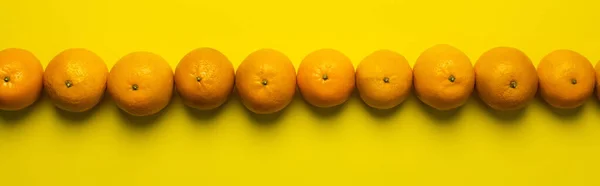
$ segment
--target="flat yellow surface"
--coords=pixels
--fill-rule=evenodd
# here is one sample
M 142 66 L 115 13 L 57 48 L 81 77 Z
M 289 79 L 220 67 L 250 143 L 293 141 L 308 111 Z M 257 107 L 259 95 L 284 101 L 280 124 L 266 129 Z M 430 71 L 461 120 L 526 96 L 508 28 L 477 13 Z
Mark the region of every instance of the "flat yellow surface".
M 412 95 L 402 106 L 390 111 L 375 111 L 365 106 L 356 93 L 347 103 L 337 109 L 316 109 L 306 104 L 298 94 L 287 110 L 277 115 L 261 116 L 250 114 L 235 95 L 221 109 L 211 112 L 199 112 L 185 107 L 178 96 L 174 96 L 171 104 L 156 117 L 136 118 L 122 113 L 108 97 L 90 113 L 74 114 L 57 110 L 45 96 L 29 109 L 18 112 L 0 112 L 0 186 L 33 185 L 295 185 L 600 185 L 600 105 L 593 97 L 582 108 L 570 111 L 550 109 L 539 97 L 526 109 L 519 112 L 499 113 L 490 110 L 474 95 L 465 106 L 456 111 L 445 113 L 431 110 Z M 133 51 L 146 50 L 162 55 L 174 68 L 183 55 L 197 47 L 213 47 L 223 52 L 236 66 L 252 51 L 265 47 L 277 49 L 288 55 L 297 68 L 303 56 L 314 50 L 327 47 L 338 49 L 352 59 L 355 65 L 365 56 L 377 49 L 391 49 L 404 55 L 412 64 L 423 50 L 435 44 L 448 43 L 464 51 L 474 62 L 482 52 L 497 46 L 512 46 L 523 50 L 535 63 L 552 50 L 564 48 L 580 52 L 594 63 L 600 59 L 599 1 L 572 0 L 523 1 L 519 0 L 487 1 L 452 0 L 406 1 L 399 0 L 337 1 L 306 0 L 302 1 L 261 0 L 245 1 L 197 1 L 57 0 L 53 1 L 1 0 L 0 5 L 0 48 L 17 47 L 30 50 L 45 64 L 62 50 L 72 47 L 85 47 L 99 54 L 110 68 L 122 56 Z

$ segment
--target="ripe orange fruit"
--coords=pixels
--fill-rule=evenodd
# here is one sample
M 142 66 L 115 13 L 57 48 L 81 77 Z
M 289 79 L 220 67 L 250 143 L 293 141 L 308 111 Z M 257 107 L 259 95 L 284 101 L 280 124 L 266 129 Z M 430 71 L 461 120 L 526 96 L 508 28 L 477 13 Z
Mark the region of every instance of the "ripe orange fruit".
M 507 47 L 496 47 L 482 54 L 475 64 L 475 70 L 476 88 L 481 99 L 490 107 L 497 110 L 513 110 L 523 108 L 530 101 L 534 98 L 538 87 L 538 79 L 536 69 L 526 54 L 515 48 Z
M 106 89 L 106 83 L 108 75 L 108 69 L 102 59 L 97 55 L 89 50 L 78 48 L 68 49 L 60 53 L 49 62 L 44 73 L 44 87 L 54 105 L 63 110 L 74 112 L 81 112 L 86 111 L 92 108 L 100 102 Z
M 557 108 L 575 108 L 580 106 L 592 95 L 595 83 L 595 71 L 589 60 L 580 54 L 570 50 L 557 50 L 550 53 L 543 58 L 538 65 L 539 86 L 542 98 L 550 105 Z
M 474 73 L 472 65 L 468 57 L 463 52 L 456 48 L 445 44 L 440 44 L 425 50 L 418 58 L 413 67 L 414 81 L 414 85 L 417 97 L 423 102 L 428 105 L 439 110 L 450 110 L 462 106 L 468 99 L 474 88 Z
M 176 89 L 178 93 L 182 98 L 185 105 L 202 110 L 213 109 L 222 105 L 228 98 L 233 89 L 235 77 L 235 72 L 233 66 L 226 56 L 214 49 L 210 48 L 199 48 L 190 52 L 183 57 L 177 66 L 175 71 L 174 78 Z
M 109 93 L 119 108 L 128 113 L 135 116 L 144 116 L 156 114 L 168 105 L 172 96 L 173 88 L 173 71 L 167 62 L 161 56 L 148 52 L 133 52 L 121 58 L 112 68 L 109 75 L 107 84 Z
M 248 55 L 239 66 L 236 73 L 236 80 L 235 84 L 242 101 L 246 108 L 255 113 L 260 114 L 266 114 L 278 112 L 287 106 L 292 100 L 295 93 L 296 83 L 295 69 L 290 59 L 280 52 L 272 49 L 260 49 Z
M 412 70 L 405 57 L 395 52 L 388 50 L 378 50 L 367 56 L 361 61 L 356 70 L 356 86 L 363 101 L 368 105 L 374 108 L 381 109 L 388 109 L 396 106 L 402 103 L 407 98 L 411 91 L 413 78 L 412 74 Z
M 331 49 L 319 49 L 307 55 L 302 61 L 298 69 L 297 82 L 300 91 L 305 100 L 309 103 L 317 107 L 333 107 L 342 104 L 350 97 L 355 85 L 355 74 L 354 67 L 349 58 L 337 50 Z
M 40 96 L 42 88 L 43 68 L 39 60 L 30 52 L 22 49 L 10 48 L 0 51 L 0 77 L 1 81 L 0 90 L 0 109 L 3 110 L 13 111 L 23 109 L 33 104 Z
M 597 63 L 595 67 L 596 75 L 596 95 L 599 100 L 600 98 L 600 61 L 598 62 Z

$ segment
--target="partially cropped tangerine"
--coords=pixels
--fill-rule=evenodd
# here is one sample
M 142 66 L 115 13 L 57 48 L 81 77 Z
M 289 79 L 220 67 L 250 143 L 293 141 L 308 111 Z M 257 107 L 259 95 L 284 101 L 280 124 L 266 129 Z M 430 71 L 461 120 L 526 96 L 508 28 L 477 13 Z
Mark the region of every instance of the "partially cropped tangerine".
M 354 67 L 349 58 L 337 50 L 331 49 L 319 49 L 307 55 L 302 61 L 298 69 L 297 82 L 300 91 L 305 100 L 313 106 L 325 108 L 328 107 L 332 107 L 340 105 L 347 101 L 351 95 L 355 87 L 355 72 Z
M 417 97 L 426 104 L 438 110 L 449 110 L 457 108 L 465 104 L 474 89 L 475 80 L 473 67 L 468 56 L 458 49 L 452 46 L 444 44 L 440 44 L 427 49 L 420 55 L 415 63 L 413 70 L 414 79 L 414 85 Z
M 579 107 L 593 94 L 594 87 L 596 83 L 596 76 L 594 68 L 586 57 L 576 52 L 570 50 L 560 49 L 552 52 L 545 56 L 540 62 L 537 69 L 539 80 L 539 88 L 543 99 L 550 105 L 557 108 L 567 109 Z
M 238 92 L 245 107 L 252 112 L 259 114 L 269 114 L 281 111 L 291 102 L 295 93 L 296 85 L 296 76 L 295 69 L 290 59 L 281 52 L 271 49 L 260 49 L 248 55 L 239 66 L 236 72 L 236 79 L 235 84 Z
M 600 61 L 598 62 L 597 62 L 595 67 L 596 75 L 596 96 L 599 100 L 600 98 Z
M 0 51 L 0 110 L 14 111 L 23 109 L 33 104 L 40 96 L 43 85 L 42 81 L 43 77 L 43 68 L 39 60 L 30 52 L 23 49 L 14 48 L 11 48 Z
M 361 61 L 356 70 L 356 84 L 361 98 L 365 103 L 371 107 L 379 109 L 387 109 L 392 108 L 402 103 L 407 98 L 410 93 L 412 88 L 413 78 L 412 70 L 405 57 L 395 52 L 388 50 L 378 50 L 367 56 Z
M 176 89 L 178 93 L 181 97 L 185 105 L 196 109 L 205 110 L 217 108 L 227 101 L 234 87 L 235 73 L 233 66 L 226 56 L 217 50 L 210 48 L 199 48 L 190 52 L 183 57 L 177 66 L 175 71 L 174 78 Z
M 170 66 L 163 58 L 156 54 L 148 52 L 133 52 L 121 58 L 111 69 L 107 84 L 108 91 L 118 107 L 125 112 L 135 116 L 146 116 L 158 113 L 168 105 L 171 99 L 173 90 L 173 72 Z
M 44 87 L 54 105 L 63 110 L 74 112 L 83 112 L 89 110 L 98 104 L 103 97 L 106 87 L 106 83 L 108 75 L 108 69 L 103 60 L 96 54 L 88 50 L 80 48 L 68 49 L 60 53 L 49 62 L 44 73 Z

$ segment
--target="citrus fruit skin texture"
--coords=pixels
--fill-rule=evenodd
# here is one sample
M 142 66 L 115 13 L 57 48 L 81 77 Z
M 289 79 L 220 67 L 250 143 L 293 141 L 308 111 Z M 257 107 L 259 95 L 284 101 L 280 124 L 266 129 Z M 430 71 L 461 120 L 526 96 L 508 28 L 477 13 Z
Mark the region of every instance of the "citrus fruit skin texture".
M 580 54 L 574 51 L 561 49 L 552 52 L 545 56 L 540 62 L 537 69 L 539 80 L 539 87 L 542 98 L 550 105 L 557 108 L 567 109 L 574 108 L 581 106 L 593 93 L 596 78 L 595 71 L 589 60 Z
M 40 97 L 43 85 L 43 68 L 39 60 L 30 52 L 22 49 L 14 48 L 11 48 L 0 51 L 0 110 L 14 111 L 23 109 L 33 104 Z
M 168 105 L 172 96 L 173 88 L 173 71 L 167 62 L 161 56 L 148 52 L 133 52 L 121 58 L 112 68 L 109 75 L 107 84 L 109 93 L 118 107 L 127 113 L 136 116 L 146 116 L 155 114 L 159 112 Z
M 355 74 L 354 67 L 349 58 L 337 50 L 331 49 L 319 49 L 307 55 L 302 61 L 298 70 L 297 82 L 300 91 L 305 100 L 310 104 L 314 106 L 323 108 L 332 107 L 343 104 L 350 97 L 355 86 Z
M 210 48 L 198 48 L 185 55 L 180 61 L 175 70 L 174 80 L 177 92 L 181 97 L 184 104 L 190 107 L 202 110 L 214 109 L 225 103 L 233 90 L 235 77 L 234 67 L 227 57 L 217 50 Z
M 55 106 L 61 109 L 73 112 L 83 112 L 91 109 L 100 102 L 104 94 L 106 87 L 106 83 L 108 75 L 108 69 L 103 60 L 97 55 L 89 50 L 78 48 L 68 49 L 60 53 L 49 62 L 44 73 L 44 87 L 49 97 Z
M 474 71 L 471 63 L 468 57 L 461 51 L 449 45 L 444 44 L 440 44 L 427 49 L 419 56 L 413 68 L 414 81 L 414 85 L 417 97 L 426 104 L 438 110 L 449 110 L 457 108 L 463 105 L 468 99 L 474 88 Z
M 247 109 L 257 114 L 269 114 L 281 111 L 291 102 L 295 93 L 296 85 L 296 76 L 295 69 L 290 59 L 281 52 L 271 49 L 260 49 L 248 55 L 238 67 L 236 74 L 236 79 L 235 83 L 238 93 L 241 98 L 242 102 Z
M 378 109 L 387 109 L 392 108 L 402 103 L 408 96 L 412 88 L 413 78 L 412 70 L 405 57 L 395 52 L 388 50 L 379 50 L 372 53 L 363 59 L 357 67 L 356 72 L 356 85 L 362 100 L 369 106 Z
M 538 87 L 538 79 L 536 69 L 530 59 L 521 51 L 515 48 L 507 47 L 498 47 L 487 51 L 480 56 L 475 65 L 476 89 L 482 101 L 492 108 L 498 110 L 514 110 L 523 108 L 534 98 Z

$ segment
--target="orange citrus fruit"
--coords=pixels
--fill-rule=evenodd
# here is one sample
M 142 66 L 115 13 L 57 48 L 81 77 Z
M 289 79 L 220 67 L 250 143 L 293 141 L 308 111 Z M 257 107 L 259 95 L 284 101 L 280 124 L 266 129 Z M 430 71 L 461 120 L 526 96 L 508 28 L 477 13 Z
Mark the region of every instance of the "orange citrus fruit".
M 333 107 L 341 104 L 349 99 L 355 86 L 355 72 L 354 67 L 349 58 L 337 50 L 331 49 L 319 49 L 307 55 L 302 61 L 298 69 L 297 82 L 300 91 L 305 100 L 312 105 L 319 107 Z
M 596 75 L 596 95 L 599 100 L 600 98 L 600 61 L 598 62 L 597 62 L 595 67 Z
M 106 87 L 106 83 L 108 75 L 108 69 L 102 59 L 97 55 L 89 50 L 78 48 L 68 49 L 60 53 L 49 62 L 44 73 L 44 88 L 55 106 L 66 111 L 77 112 L 81 112 L 86 111 L 92 108 L 100 102 L 104 94 Z
M 477 61 L 474 68 L 475 69 L 476 89 L 481 99 L 490 107 L 497 110 L 513 110 L 522 108 L 534 98 L 538 87 L 538 79 L 536 69 L 531 61 L 526 54 L 515 48 L 507 47 L 497 47 L 483 53 Z
M 128 113 L 135 116 L 144 116 L 156 114 L 168 105 L 172 96 L 173 88 L 173 71 L 167 62 L 161 56 L 148 52 L 133 52 L 121 58 L 112 68 L 109 75 L 107 85 L 109 93 L 119 108 Z
M 414 85 L 417 97 L 423 102 L 428 105 L 439 110 L 448 110 L 460 107 L 467 101 L 474 88 L 474 71 L 472 65 L 468 56 L 458 49 L 449 45 L 444 44 L 440 44 L 427 49 L 420 55 L 415 63 L 413 70 L 414 80 Z
M 412 80 L 413 82 L 412 70 L 405 57 L 395 52 L 388 50 L 378 50 L 364 58 L 357 67 L 356 72 L 356 86 L 363 101 L 368 105 L 374 108 L 381 109 L 388 109 L 396 106 L 402 103 L 408 96 L 412 88 Z
M 575 108 L 581 106 L 593 93 L 596 77 L 594 68 L 588 59 L 576 52 L 569 50 L 557 50 L 550 53 L 543 58 L 538 65 L 539 88 L 543 99 L 550 105 L 557 108 Z
M 271 49 L 260 49 L 248 55 L 239 66 L 236 72 L 236 76 L 235 85 L 243 103 L 248 110 L 258 114 L 268 114 L 277 112 L 285 108 L 292 100 L 295 93 L 296 83 L 295 69 L 290 59 L 281 52 Z
M 0 109 L 3 110 L 13 111 L 23 109 L 33 104 L 40 96 L 43 85 L 42 81 L 43 77 L 43 68 L 39 60 L 30 52 L 22 49 L 11 48 L 0 51 Z
M 185 55 L 180 61 L 175 70 L 174 78 L 176 89 L 185 104 L 191 107 L 203 110 L 213 109 L 222 105 L 228 98 L 234 87 L 235 72 L 232 64 L 225 55 L 215 49 L 209 48 L 200 48 L 192 51 Z

